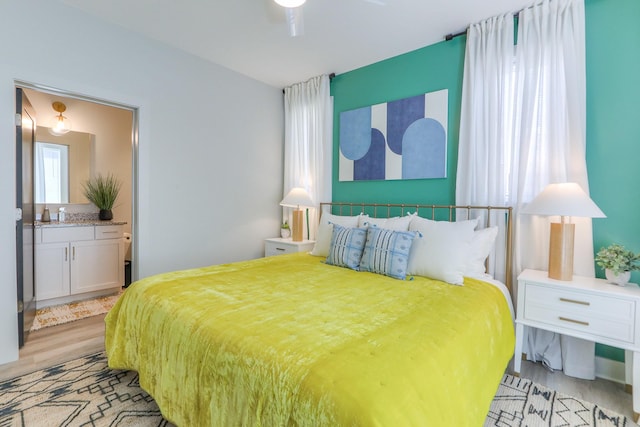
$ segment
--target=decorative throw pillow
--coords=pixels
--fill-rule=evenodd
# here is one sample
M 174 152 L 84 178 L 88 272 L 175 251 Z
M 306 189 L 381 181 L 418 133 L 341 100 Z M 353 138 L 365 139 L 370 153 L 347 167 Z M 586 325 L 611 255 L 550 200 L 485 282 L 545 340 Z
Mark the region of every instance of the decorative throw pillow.
M 366 240 L 367 232 L 367 228 L 346 228 L 334 223 L 329 253 L 326 260 L 327 264 L 359 270 L 362 254 Z
M 360 265 L 360 270 L 386 275 L 398 279 L 404 280 L 406 276 L 408 261 L 411 247 L 416 233 L 405 231 L 395 231 L 374 227 L 369 227 L 367 231 L 367 237 Z
M 329 250 L 332 237 L 333 228 L 333 224 L 337 224 L 349 228 L 354 228 L 358 226 L 358 220 L 363 215 L 349 216 L 334 215 L 323 211 L 316 235 L 316 242 L 312 251 L 311 250 L 311 255 L 327 257 L 329 253 Z
M 410 230 L 420 232 L 422 236 L 415 239 L 413 243 L 408 265 L 407 274 L 420 275 L 447 282 L 451 284 L 462 285 L 470 249 L 470 243 L 473 237 L 474 229 L 477 224 L 477 220 L 454 222 L 428 220 L 423 218 L 414 218 L 410 226 Z
M 472 239 L 470 245 L 469 257 L 465 275 L 469 277 L 481 277 L 486 272 L 485 261 L 493 249 L 498 232 L 498 227 L 493 226 L 475 231 Z

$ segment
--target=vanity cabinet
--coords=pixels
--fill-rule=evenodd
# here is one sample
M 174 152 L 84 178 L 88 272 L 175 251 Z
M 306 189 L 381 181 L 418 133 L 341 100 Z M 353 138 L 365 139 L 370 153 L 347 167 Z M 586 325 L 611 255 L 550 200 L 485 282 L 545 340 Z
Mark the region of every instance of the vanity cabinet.
M 94 292 L 121 288 L 124 283 L 124 254 L 123 225 L 100 225 L 98 226 L 74 226 L 41 228 L 36 231 L 36 246 L 35 250 L 36 268 L 36 299 L 38 307 L 72 301 Z

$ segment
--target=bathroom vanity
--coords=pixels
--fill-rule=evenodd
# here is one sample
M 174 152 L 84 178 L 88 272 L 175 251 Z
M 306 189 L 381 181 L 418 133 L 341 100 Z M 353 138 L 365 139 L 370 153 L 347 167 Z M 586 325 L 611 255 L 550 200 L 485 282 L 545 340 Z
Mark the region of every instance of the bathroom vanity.
M 74 222 L 65 222 L 35 223 L 35 260 L 36 304 L 37 308 L 66 303 L 113 293 L 119 291 L 124 283 L 124 247 L 123 234 L 125 222 L 103 221 L 78 221 Z

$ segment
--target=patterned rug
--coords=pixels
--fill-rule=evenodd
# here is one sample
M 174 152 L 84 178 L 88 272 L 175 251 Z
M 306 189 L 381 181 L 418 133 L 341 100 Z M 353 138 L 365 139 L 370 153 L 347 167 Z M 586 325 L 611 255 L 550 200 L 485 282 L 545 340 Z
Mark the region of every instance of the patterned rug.
M 163 419 L 153 399 L 141 389 L 135 372 L 108 369 L 104 353 L 98 353 L 4 382 L 0 382 L 0 426 L 48 427 L 103 426 L 172 426 Z
M 35 331 L 47 327 L 54 326 L 106 313 L 111 309 L 122 293 L 122 291 L 117 294 L 104 297 L 55 306 L 43 308 L 36 311 L 36 316 L 30 331 Z
M 523 427 L 546 426 L 550 427 L 571 426 L 615 427 L 632 426 L 636 425 L 624 416 L 591 403 L 569 396 L 560 393 L 535 383 L 527 379 L 505 375 L 494 398 L 484 426 L 512 426 Z
M 163 419 L 153 399 L 141 389 L 135 372 L 108 369 L 104 353 L 98 353 L 0 383 L 0 427 L 16 426 L 33 427 L 45 427 L 102 426 L 171 427 L 170 423 Z M 512 426 L 567 426 L 620 427 L 633 425 L 625 417 L 590 403 L 558 393 L 527 380 L 505 375 L 491 407 L 485 426 L 507 427 Z

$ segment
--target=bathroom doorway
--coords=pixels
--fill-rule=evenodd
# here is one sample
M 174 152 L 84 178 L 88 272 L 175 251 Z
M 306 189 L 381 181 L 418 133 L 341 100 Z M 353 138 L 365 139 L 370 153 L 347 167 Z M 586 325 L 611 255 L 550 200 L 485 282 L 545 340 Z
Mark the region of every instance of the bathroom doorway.
M 60 208 L 64 208 L 65 215 L 80 218 L 97 213 L 97 208 L 83 197 L 82 185 L 88 177 L 111 174 L 117 177 L 122 184 L 118 198 L 113 208 L 113 220 L 126 222 L 123 230 L 130 240 L 125 243 L 125 264 L 122 268 L 127 268 L 130 277 L 134 280 L 138 277 L 138 267 L 136 261 L 137 198 L 138 113 L 137 108 L 91 97 L 29 83 L 16 81 L 15 85 L 25 91 L 32 103 L 37 116 L 36 142 L 41 142 L 45 145 L 60 140 L 60 136 L 50 130 L 53 126 L 52 121 L 61 114 L 71 122 L 71 133 L 89 137 L 90 149 L 82 157 L 68 156 L 69 172 L 64 185 L 69 191 L 58 192 L 50 200 L 46 194 L 35 201 L 35 219 L 39 221 L 46 208 L 52 219 L 56 218 Z M 59 103 L 64 104 L 64 113 L 59 112 Z M 72 146 L 72 142 L 60 144 Z M 82 174 L 78 175 L 77 170 L 83 170 Z M 35 263 L 37 267 L 38 261 L 36 256 Z

